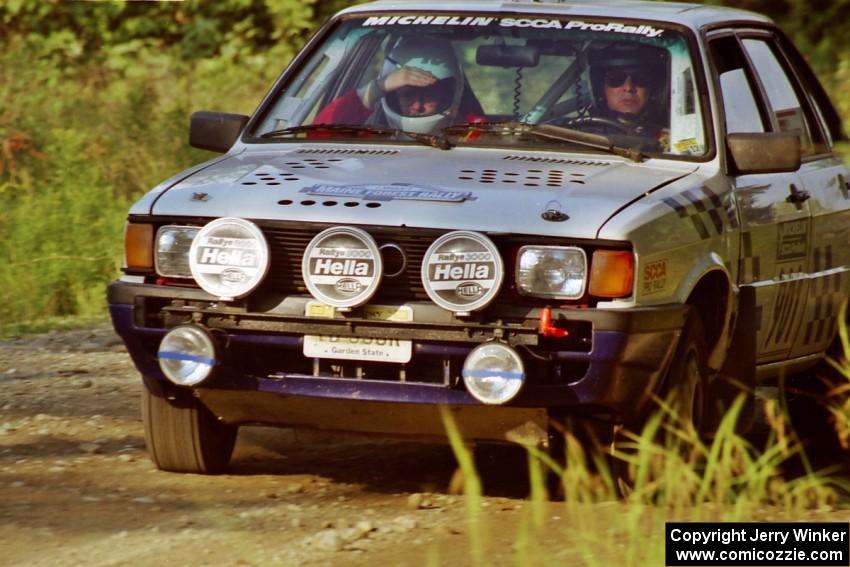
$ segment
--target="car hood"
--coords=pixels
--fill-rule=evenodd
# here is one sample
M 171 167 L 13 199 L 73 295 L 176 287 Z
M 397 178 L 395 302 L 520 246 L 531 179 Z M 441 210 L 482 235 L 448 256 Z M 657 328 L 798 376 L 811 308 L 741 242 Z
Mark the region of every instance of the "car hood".
M 134 208 L 135 212 L 166 216 L 225 217 L 338 224 L 419 227 L 595 238 L 601 226 L 613 215 L 651 191 L 696 171 L 694 164 L 656 160 L 638 163 L 615 157 L 581 154 L 572 155 L 464 148 L 444 151 L 424 147 L 360 146 L 332 146 L 313 144 L 280 151 L 248 151 L 217 160 L 179 177 L 169 186 L 160 186 Z

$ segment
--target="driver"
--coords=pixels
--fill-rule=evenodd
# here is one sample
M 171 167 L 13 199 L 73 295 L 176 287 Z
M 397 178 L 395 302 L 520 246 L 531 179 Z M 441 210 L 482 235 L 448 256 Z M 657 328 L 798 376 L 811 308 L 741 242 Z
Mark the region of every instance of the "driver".
M 592 114 L 622 126 L 621 130 L 636 135 L 655 138 L 664 150 L 668 143 L 669 133 L 660 118 L 664 113 L 663 102 L 665 70 L 668 66 L 666 50 L 642 44 L 619 42 L 593 52 L 590 57 L 592 87 L 594 95 L 594 106 Z
M 377 78 L 360 88 L 352 90 L 331 102 L 318 113 L 313 124 L 363 124 L 376 112 L 383 115 L 383 121 L 392 128 L 421 133 L 436 133 L 442 128 L 457 122 L 460 117 L 469 122 L 479 121 L 483 112 L 475 97 L 465 87 L 466 83 L 450 42 L 429 37 L 415 38 L 401 38 L 386 56 L 381 73 Z

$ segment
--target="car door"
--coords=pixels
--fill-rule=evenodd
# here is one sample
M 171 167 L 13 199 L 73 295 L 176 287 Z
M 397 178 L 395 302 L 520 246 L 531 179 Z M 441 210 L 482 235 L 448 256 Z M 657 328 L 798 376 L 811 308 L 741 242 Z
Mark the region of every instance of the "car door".
M 757 363 L 763 363 L 784 360 L 789 356 L 797 336 L 806 304 L 808 289 L 811 213 L 799 172 L 735 174 L 731 178 L 741 223 L 738 285 L 752 285 L 756 292 L 757 336 Z M 776 114 L 764 92 L 764 88 L 744 50 L 736 31 L 714 34 L 709 39 L 709 49 L 724 110 L 724 128 L 726 133 L 781 131 Z
M 799 174 L 812 216 L 810 232 L 809 288 L 804 305 L 800 329 L 789 356 L 793 358 L 823 352 L 835 336 L 840 306 L 847 294 L 848 282 L 847 268 L 850 263 L 850 192 L 847 169 L 832 148 L 832 135 L 843 138 L 837 114 L 811 71 L 790 43 L 780 36 L 760 34 L 742 37 L 742 44 L 759 77 L 781 130 L 799 132 L 802 144 L 802 164 Z M 833 131 L 823 119 L 828 116 L 832 117 Z

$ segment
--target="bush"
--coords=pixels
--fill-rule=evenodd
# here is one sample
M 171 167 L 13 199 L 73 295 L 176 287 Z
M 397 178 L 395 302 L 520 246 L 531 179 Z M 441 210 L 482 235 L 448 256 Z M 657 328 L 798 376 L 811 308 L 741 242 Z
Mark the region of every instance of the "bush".
M 120 275 L 123 227 L 129 205 L 161 180 L 212 155 L 187 146 L 189 115 L 200 108 L 249 114 L 295 53 L 314 25 L 310 2 L 277 2 L 268 8 L 262 0 L 232 0 L 210 6 L 188 3 L 182 6 L 113 4 L 101 11 L 100 5 L 81 5 L 71 9 L 62 3 L 16 4 L 0 8 L 0 20 L 8 25 L 0 37 L 0 188 L 0 335 L 55 317 L 104 317 L 106 283 Z M 87 31 L 81 36 L 71 30 L 82 22 Z M 187 20 L 176 32 L 173 18 Z M 262 20 L 269 24 L 259 27 L 251 23 Z

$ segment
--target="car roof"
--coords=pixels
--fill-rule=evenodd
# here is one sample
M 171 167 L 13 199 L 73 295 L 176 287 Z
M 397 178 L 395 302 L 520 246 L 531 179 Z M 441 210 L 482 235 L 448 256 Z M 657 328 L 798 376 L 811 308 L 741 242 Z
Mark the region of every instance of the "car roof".
M 440 11 L 465 12 L 535 14 L 555 16 L 571 16 L 663 21 L 687 26 L 695 30 L 708 26 L 730 22 L 743 23 L 773 23 L 769 18 L 753 12 L 732 8 L 685 3 L 638 0 L 614 0 L 598 1 L 590 0 L 550 1 L 522 0 L 460 0 L 456 1 L 434 0 L 430 1 L 416 0 L 381 0 L 348 8 L 342 12 L 346 14 L 377 11 L 392 12 L 414 11 L 419 12 Z

